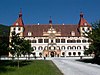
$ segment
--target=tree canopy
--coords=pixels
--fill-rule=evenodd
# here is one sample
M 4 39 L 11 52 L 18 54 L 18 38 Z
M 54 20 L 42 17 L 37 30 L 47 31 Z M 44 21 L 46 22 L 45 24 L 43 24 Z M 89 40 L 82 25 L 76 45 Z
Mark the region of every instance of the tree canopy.
M 18 60 L 18 69 L 19 67 L 19 57 L 23 54 L 30 54 L 32 51 L 31 45 L 28 40 L 24 40 L 26 39 L 20 37 L 18 33 L 17 34 L 14 32 L 12 32 L 11 42 L 8 44 L 10 44 L 9 48 L 8 48 L 10 53 L 11 53 L 13 57 L 17 56 Z
M 90 54 L 94 54 L 96 56 L 94 57 L 99 57 L 100 55 L 100 21 L 96 21 L 96 22 L 92 24 L 92 28 L 93 28 L 91 32 L 88 33 L 88 37 L 91 43 L 88 50 L 84 50 L 86 51 L 84 52 L 86 55 Z

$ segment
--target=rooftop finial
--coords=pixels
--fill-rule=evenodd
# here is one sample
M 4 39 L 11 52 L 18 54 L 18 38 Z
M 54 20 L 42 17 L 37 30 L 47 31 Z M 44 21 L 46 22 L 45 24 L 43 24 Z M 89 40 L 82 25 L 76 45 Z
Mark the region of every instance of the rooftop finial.
M 80 13 L 80 17 L 84 18 L 83 17 L 83 12 L 81 11 Z
M 50 15 L 49 25 L 50 24 L 52 24 L 52 20 Z
M 19 17 L 22 17 L 22 8 L 20 8 Z

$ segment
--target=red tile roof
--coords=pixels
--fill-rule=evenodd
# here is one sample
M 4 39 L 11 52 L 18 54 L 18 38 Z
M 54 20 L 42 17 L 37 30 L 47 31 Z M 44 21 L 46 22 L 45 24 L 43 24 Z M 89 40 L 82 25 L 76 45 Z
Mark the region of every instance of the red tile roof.
M 24 28 L 24 35 L 25 37 L 28 36 L 28 32 L 31 32 L 33 37 L 38 36 L 40 37 L 43 36 L 43 31 L 46 31 L 44 32 L 49 31 L 47 30 L 51 27 L 48 23 L 48 25 L 25 25 Z M 52 25 L 53 27 L 57 32 L 61 32 L 61 36 L 72 36 L 71 33 L 73 30 L 75 32 L 75 36 L 80 36 L 80 34 L 78 30 L 78 25 Z
M 13 26 L 24 26 L 24 24 L 22 18 L 23 17 L 19 17 L 15 22 L 13 25 Z M 18 22 L 18 25 L 17 24 Z
M 23 20 L 22 17 L 22 10 L 20 10 L 18 19 L 17 19 L 13 25 L 14 26 L 24 26 Z
M 80 18 L 78 26 L 81 27 L 86 26 L 90 26 L 90 25 L 83 17 L 83 13 L 81 11 L 80 16 Z

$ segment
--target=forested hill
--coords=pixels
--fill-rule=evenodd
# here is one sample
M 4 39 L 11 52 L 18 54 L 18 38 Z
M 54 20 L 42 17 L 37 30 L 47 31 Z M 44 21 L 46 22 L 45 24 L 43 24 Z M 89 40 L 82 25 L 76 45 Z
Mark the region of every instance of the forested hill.
M 0 36 L 9 36 L 10 28 L 10 26 L 8 26 L 0 24 Z

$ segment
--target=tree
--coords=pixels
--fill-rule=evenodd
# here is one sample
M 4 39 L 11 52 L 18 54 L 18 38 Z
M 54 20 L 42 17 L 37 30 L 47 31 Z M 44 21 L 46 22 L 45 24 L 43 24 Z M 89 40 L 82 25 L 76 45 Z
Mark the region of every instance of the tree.
M 88 55 L 89 54 L 94 54 L 95 56 L 94 57 L 96 58 L 100 56 L 100 21 L 95 22 L 93 25 L 92 23 L 93 30 L 86 34 L 88 34 L 87 38 L 88 37 L 91 43 L 89 47 L 89 49 L 85 50 L 84 54 Z
M 19 58 L 23 52 L 24 54 L 25 52 L 25 54 L 29 52 L 31 52 L 32 48 L 31 50 L 31 45 L 28 41 L 23 38 L 20 38 L 19 34 L 17 34 L 14 32 L 12 32 L 12 35 L 10 45 L 9 50 L 13 57 L 16 56 L 17 56 L 18 60 L 18 69 L 19 67 Z
M 27 53 L 29 59 L 31 52 L 32 54 L 33 48 L 32 49 L 31 45 L 29 40 L 23 40 L 22 44 L 21 45 L 23 51 L 22 52 L 23 55 L 26 55 Z
M 8 53 L 8 49 L 7 51 L 8 43 L 8 37 L 6 36 L 1 36 L 0 39 L 0 58 L 3 54 L 5 56 L 6 55 L 7 57 Z

